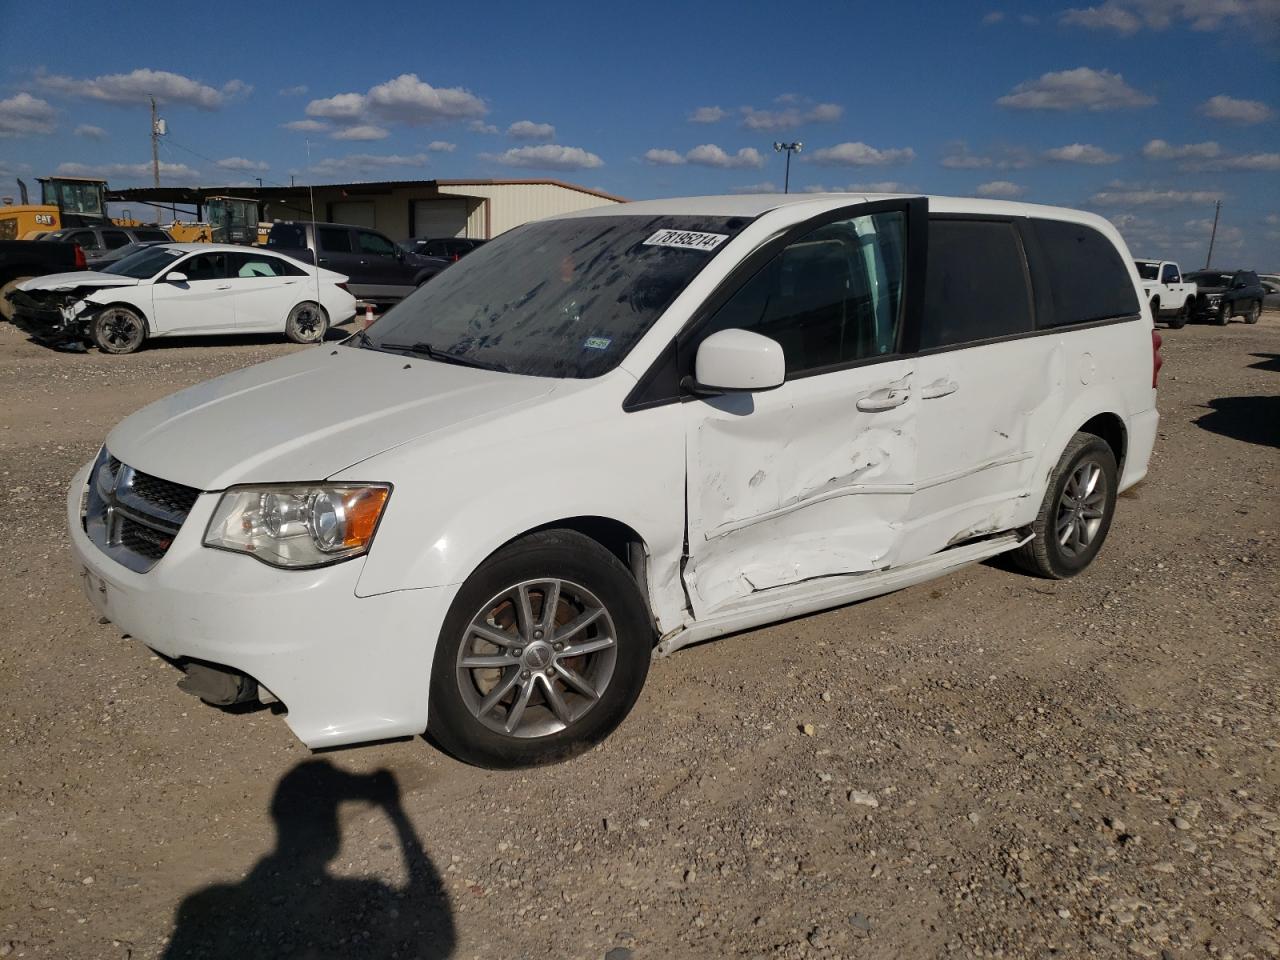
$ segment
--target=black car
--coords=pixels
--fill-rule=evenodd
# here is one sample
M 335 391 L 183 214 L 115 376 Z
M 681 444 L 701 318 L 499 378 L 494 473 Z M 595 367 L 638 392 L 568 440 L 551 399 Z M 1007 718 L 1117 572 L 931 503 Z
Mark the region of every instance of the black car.
M 455 238 L 413 238 L 400 244 L 401 248 L 416 254 L 456 261 L 485 243 L 485 239 Z
M 173 242 L 172 236 L 160 227 L 122 227 L 109 224 L 99 226 L 66 228 L 54 231 L 43 238 L 44 240 L 76 244 L 81 247 L 91 268 L 99 260 L 112 251 L 132 243 L 145 242 Z
M 266 246 L 307 262 L 314 262 L 318 251 L 318 265 L 348 276 L 349 291 L 361 301 L 384 304 L 394 303 L 408 295 L 449 265 L 450 260 L 423 256 L 403 250 L 380 232 L 362 226 L 308 221 L 277 221 L 271 227 Z
M 1242 316 L 1246 323 L 1256 323 L 1261 313 L 1265 291 L 1257 274 L 1247 270 L 1224 271 L 1220 270 L 1203 270 L 1185 274 L 1183 280 L 1196 283 L 1197 291 L 1192 313 L 1194 318 L 1210 320 L 1225 326 L 1233 316 Z

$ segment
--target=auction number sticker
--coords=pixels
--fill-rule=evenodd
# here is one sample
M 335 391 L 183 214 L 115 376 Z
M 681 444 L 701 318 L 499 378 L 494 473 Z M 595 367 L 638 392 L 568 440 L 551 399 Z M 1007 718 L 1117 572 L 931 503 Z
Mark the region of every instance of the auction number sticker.
M 728 235 L 713 233 L 667 229 L 658 231 L 644 241 L 642 245 L 658 246 L 709 251 L 713 250 L 727 239 Z

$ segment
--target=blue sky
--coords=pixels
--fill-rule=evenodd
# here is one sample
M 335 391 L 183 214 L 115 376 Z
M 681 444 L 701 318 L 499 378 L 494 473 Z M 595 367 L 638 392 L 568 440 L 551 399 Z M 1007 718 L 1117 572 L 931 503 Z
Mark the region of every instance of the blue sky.
M 632 198 L 781 188 L 784 168 L 774 140 L 804 141 L 791 169 L 791 189 L 885 189 L 1016 198 L 1098 210 L 1120 225 L 1135 253 L 1202 264 L 1215 198 L 1224 200 L 1216 262 L 1280 269 L 1280 0 L 1063 0 L 1035 3 L 720 3 L 397 4 L 221 2 L 215 6 L 141 3 L 96 5 L 0 1 L 0 23 L 11 42 L 0 75 L 0 193 L 14 193 L 13 178 L 58 172 L 106 176 L 114 187 L 150 183 L 147 92 L 155 92 L 170 130 L 161 152 L 166 183 L 274 183 L 450 177 L 558 177 Z

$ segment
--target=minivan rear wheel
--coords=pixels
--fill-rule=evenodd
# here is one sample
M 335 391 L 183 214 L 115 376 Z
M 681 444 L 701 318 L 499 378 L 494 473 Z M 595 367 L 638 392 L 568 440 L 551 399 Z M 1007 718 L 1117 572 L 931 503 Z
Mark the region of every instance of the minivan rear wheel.
M 646 606 L 632 574 L 612 553 L 593 540 L 570 530 L 538 532 L 513 542 L 483 563 L 462 586 L 446 617 L 434 657 L 430 688 L 428 733 L 458 759 L 481 766 L 503 768 L 531 766 L 566 759 L 601 741 L 621 722 L 635 702 L 646 678 L 654 637 Z
M 1068 444 L 1052 474 L 1038 514 L 1032 525 L 1033 539 L 1013 553 L 1013 559 L 1028 572 L 1052 579 L 1068 579 L 1084 570 L 1097 555 L 1108 533 L 1113 517 L 1117 493 L 1118 471 L 1115 455 L 1105 441 L 1093 434 L 1077 433 Z

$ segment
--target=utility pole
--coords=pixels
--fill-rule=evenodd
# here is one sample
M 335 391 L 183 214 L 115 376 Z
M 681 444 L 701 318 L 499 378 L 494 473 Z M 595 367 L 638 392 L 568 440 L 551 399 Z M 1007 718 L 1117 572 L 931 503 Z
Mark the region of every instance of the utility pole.
M 155 98 L 151 95 L 150 99 L 151 119 L 151 145 L 152 151 L 153 185 L 156 189 L 160 187 L 160 173 L 158 152 L 160 131 L 160 121 L 157 115 L 157 106 Z M 160 221 L 160 206 L 153 204 L 153 210 L 158 224 Z
M 792 142 L 788 143 L 780 142 L 775 142 L 773 145 L 776 153 L 786 151 L 786 160 L 784 184 L 784 193 L 789 193 L 789 170 L 791 155 L 802 151 L 803 147 L 803 142 Z
M 1215 213 L 1208 252 L 1205 267 L 1206 270 L 1210 268 L 1214 244 L 1216 237 L 1216 232 L 1218 224 L 1221 205 L 1221 200 L 1215 201 Z

